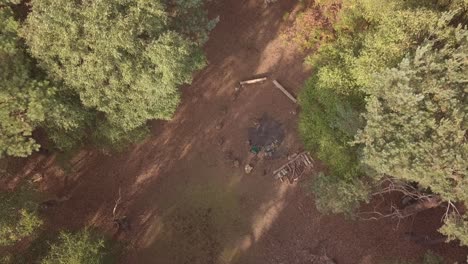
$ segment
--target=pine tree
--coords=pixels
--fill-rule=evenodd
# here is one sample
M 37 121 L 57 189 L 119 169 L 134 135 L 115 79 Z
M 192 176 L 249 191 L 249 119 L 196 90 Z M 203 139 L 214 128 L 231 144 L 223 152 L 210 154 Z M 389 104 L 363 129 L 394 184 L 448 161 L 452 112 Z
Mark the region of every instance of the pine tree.
M 387 69 L 375 76 L 372 88 L 368 90 L 366 121 L 368 125 L 356 135 L 357 143 L 364 144 L 362 162 L 375 170 L 375 179 L 388 175 L 407 182 L 415 182 L 451 204 L 461 203 L 468 204 L 468 146 L 466 139 L 468 124 L 468 30 L 460 26 L 453 28 L 450 24 L 455 13 L 446 13 L 428 38 L 420 45 L 414 53 L 403 60 L 397 68 Z M 451 215 L 446 217 L 445 225 L 439 230 L 451 240 L 458 239 L 462 245 L 468 245 L 468 219 L 455 210 Z
M 468 179 L 468 145 L 466 141 L 468 100 L 467 96 L 468 56 L 468 30 L 444 25 L 440 34 L 430 37 L 416 50 L 415 54 L 403 60 L 396 69 L 388 69 L 377 75 L 367 100 L 366 127 L 357 136 L 357 142 L 364 144 L 363 162 L 376 170 L 379 175 L 386 174 L 408 181 L 414 181 L 440 195 L 447 200 L 468 202 Z

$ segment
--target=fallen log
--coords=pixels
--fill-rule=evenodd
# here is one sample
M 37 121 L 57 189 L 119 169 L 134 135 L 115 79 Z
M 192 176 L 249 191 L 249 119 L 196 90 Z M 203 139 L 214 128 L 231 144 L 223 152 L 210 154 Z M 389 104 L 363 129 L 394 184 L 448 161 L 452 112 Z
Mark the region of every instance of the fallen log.
M 297 99 L 288 92 L 277 80 L 273 80 L 273 84 L 280 90 L 292 101 L 296 104 L 297 103 Z
M 420 212 L 433 208 L 437 207 L 442 204 L 442 200 L 437 196 L 432 196 L 430 197 L 421 199 L 414 203 L 398 211 L 398 217 L 403 218 L 405 218 Z
M 406 240 L 415 242 L 415 243 L 427 246 L 430 245 L 434 245 L 442 243 L 444 243 L 447 241 L 447 237 L 431 238 L 430 236 L 418 235 L 412 232 L 406 232 L 404 235 L 404 239 Z
M 248 80 L 242 81 L 238 83 L 242 86 L 248 84 L 252 84 L 266 81 L 267 79 L 267 77 L 262 77 L 264 78 L 259 78 Z

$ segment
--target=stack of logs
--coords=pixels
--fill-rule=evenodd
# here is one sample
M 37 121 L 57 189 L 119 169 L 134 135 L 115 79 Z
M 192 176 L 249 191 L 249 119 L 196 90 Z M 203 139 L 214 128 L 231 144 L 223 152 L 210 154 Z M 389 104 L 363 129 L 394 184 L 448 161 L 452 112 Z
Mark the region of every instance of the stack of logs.
M 282 181 L 283 182 L 285 177 L 292 183 L 298 180 L 308 169 L 313 167 L 313 160 L 310 156 L 308 152 L 302 152 L 302 153 L 295 155 L 285 164 L 278 169 L 273 172 L 274 177 Z

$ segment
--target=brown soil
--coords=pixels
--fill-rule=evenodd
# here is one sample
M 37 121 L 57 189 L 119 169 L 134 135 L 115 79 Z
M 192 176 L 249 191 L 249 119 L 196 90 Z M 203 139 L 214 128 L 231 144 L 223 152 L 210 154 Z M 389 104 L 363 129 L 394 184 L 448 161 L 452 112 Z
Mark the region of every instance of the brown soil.
M 192 85 L 183 88 L 183 100 L 173 120 L 169 122 L 152 121 L 152 135 L 146 141 L 118 154 L 105 155 L 94 151 L 80 151 L 65 169 L 58 167 L 57 157 L 38 154 L 28 161 L 19 173 L 27 177 L 41 172 L 45 177 L 40 187 L 52 196 L 62 197 L 66 192 L 72 195 L 45 212 L 48 227 L 54 229 L 77 229 L 86 226 L 95 226 L 125 243 L 128 247 L 120 263 L 160 263 L 164 264 L 193 263 L 285 264 L 304 263 L 314 255 L 327 255 L 339 263 L 384 263 L 398 259 L 419 258 L 428 248 L 442 255 L 449 261 L 464 260 L 467 251 L 452 244 L 441 244 L 428 247 L 403 239 L 405 231 L 431 236 L 441 220 L 428 212 L 398 223 L 388 220 L 366 222 L 349 220 L 339 215 L 322 215 L 315 208 L 313 199 L 306 190 L 306 179 L 294 184 L 282 183 L 273 179 L 271 172 L 287 160 L 287 155 L 301 150 L 301 144 L 297 134 L 297 107 L 271 84 L 271 79 L 277 79 L 296 96 L 311 70 L 304 68 L 303 60 L 305 55 L 279 37 L 284 25 L 283 17 L 286 12 L 293 14 L 297 9 L 296 1 L 282 0 L 266 8 L 261 0 L 224 0 L 211 4 L 210 13 L 221 17 L 205 48 L 210 65 L 196 75 Z M 243 170 L 249 156 L 248 129 L 266 113 L 281 123 L 285 134 L 279 150 L 282 155 L 277 159 L 255 161 L 253 173 L 246 175 Z M 120 187 L 122 191 L 122 205 L 117 211 L 118 216 L 127 215 L 132 229 L 118 234 L 112 220 L 112 210 Z M 245 87 L 237 94 L 234 89 L 238 81 L 258 75 L 267 75 L 270 81 Z

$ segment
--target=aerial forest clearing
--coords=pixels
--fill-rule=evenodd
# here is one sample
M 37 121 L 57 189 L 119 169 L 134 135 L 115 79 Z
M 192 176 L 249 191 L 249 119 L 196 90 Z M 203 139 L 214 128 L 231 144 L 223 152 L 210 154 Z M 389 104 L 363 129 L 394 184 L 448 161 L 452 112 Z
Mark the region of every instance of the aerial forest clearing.
M 467 140 L 468 80 L 468 2 L 464 0 L 301 0 L 194 0 L 190 1 L 94 0 L 4 0 L 0 1 L 0 227 L 0 264 L 33 263 L 114 264 L 341 264 L 466 263 L 468 259 L 468 153 Z

